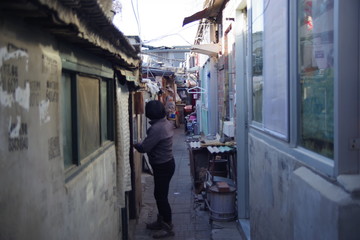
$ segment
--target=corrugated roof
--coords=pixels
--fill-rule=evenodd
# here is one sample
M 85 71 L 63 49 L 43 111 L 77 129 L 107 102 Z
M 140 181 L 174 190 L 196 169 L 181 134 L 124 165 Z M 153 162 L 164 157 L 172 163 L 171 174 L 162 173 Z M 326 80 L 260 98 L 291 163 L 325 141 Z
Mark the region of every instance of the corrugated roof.
M 109 18 L 105 14 L 97 0 L 5 0 L 0 0 L 0 11 L 4 14 L 12 14 L 24 19 L 28 22 L 42 27 L 56 36 L 74 44 L 80 44 L 82 48 L 99 55 L 103 56 L 115 65 L 120 66 L 129 70 L 139 69 L 140 60 L 138 53 L 123 34 L 114 26 Z
M 142 73 L 144 74 L 148 74 L 154 76 L 164 76 L 166 77 L 175 76 L 175 72 L 173 71 L 163 69 L 159 68 L 142 68 Z

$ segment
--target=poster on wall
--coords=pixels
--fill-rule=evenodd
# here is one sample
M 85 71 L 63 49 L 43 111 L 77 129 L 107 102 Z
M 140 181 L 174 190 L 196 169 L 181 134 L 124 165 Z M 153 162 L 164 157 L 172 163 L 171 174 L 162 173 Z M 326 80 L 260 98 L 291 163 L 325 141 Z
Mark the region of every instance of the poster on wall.
M 47 150 L 44 149 L 43 154 L 47 154 L 46 158 L 52 159 L 60 156 L 59 123 L 58 119 L 59 87 L 59 82 L 61 71 L 61 64 L 59 54 L 49 46 L 43 46 L 40 44 L 32 44 L 18 40 L 8 39 L 3 36 L 0 39 L 0 109 L 1 113 L 0 120 L 0 132 L 1 152 L 6 153 L 10 155 L 16 153 L 23 153 L 27 156 L 34 154 L 39 154 L 38 150 L 39 146 L 47 146 Z

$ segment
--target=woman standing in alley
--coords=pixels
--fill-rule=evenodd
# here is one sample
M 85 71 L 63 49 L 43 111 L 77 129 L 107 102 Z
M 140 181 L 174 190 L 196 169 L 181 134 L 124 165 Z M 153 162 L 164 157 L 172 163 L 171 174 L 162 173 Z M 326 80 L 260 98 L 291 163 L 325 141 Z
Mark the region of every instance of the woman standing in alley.
M 155 238 L 161 238 L 175 235 L 172 229 L 173 229 L 171 208 L 168 200 L 169 184 L 175 170 L 175 163 L 172 150 L 173 138 L 173 126 L 166 118 L 165 106 L 159 101 L 153 100 L 147 103 L 145 107 L 145 116 L 150 119 L 150 123 L 151 127 L 147 130 L 147 136 L 142 142 L 134 145 L 135 149 L 141 153 L 148 153 L 149 161 L 153 170 L 154 180 L 154 195 L 158 210 L 158 216 L 156 221 L 147 225 L 147 228 L 153 230 L 159 230 L 152 236 Z

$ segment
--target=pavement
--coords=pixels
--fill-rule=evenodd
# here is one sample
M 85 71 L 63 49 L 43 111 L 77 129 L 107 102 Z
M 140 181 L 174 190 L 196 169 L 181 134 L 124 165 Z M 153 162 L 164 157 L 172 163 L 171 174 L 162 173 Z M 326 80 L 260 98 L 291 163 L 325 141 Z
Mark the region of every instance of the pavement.
M 175 129 L 174 142 L 173 148 L 176 165 L 175 173 L 170 183 L 169 196 L 169 201 L 172 208 L 174 229 L 175 236 L 164 238 L 162 239 L 181 240 L 240 240 L 245 239 L 237 221 L 218 221 L 210 220 L 209 210 L 205 207 L 205 203 L 201 195 L 195 194 L 193 190 L 193 185 L 190 170 L 189 155 L 185 141 L 187 137 L 182 126 L 178 127 L 180 128 Z M 155 200 L 153 196 L 153 177 L 149 174 L 143 172 L 142 179 L 143 188 L 142 197 L 142 206 L 139 219 L 130 221 L 129 240 L 139 240 L 152 239 L 153 231 L 146 229 L 146 224 L 155 221 L 157 217 L 157 210 Z

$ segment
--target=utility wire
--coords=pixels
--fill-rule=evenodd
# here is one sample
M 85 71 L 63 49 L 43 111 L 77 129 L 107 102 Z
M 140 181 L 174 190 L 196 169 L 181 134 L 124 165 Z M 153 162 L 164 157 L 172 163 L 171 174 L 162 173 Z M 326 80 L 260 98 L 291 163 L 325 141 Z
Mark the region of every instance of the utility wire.
M 184 38 L 181 34 L 177 33 L 177 35 L 190 45 L 192 44 Z
M 159 36 L 159 37 L 148 40 L 145 40 L 142 42 L 147 43 L 152 42 L 164 39 L 164 38 L 175 35 L 180 35 L 179 32 L 183 31 L 191 27 L 193 27 L 197 25 L 197 23 L 192 24 L 194 25 L 190 25 L 186 27 L 181 29 L 177 32 L 175 32 Z M 183 38 L 182 35 L 181 37 Z M 170 32 L 172 32 L 171 30 Z M 186 42 L 188 42 L 187 40 Z
M 146 55 L 157 58 L 166 60 L 170 61 L 183 62 L 187 59 L 182 59 L 168 58 L 164 57 L 154 54 L 145 52 L 141 52 L 142 55 Z
M 139 27 L 139 36 L 141 36 L 141 29 L 142 31 L 141 26 L 141 21 L 139 11 L 139 0 L 136 0 L 136 10 L 138 18 L 139 24 L 140 22 Z
M 131 0 L 132 9 L 135 17 L 135 19 L 137 23 L 138 33 L 139 31 L 139 36 L 141 36 L 141 29 L 138 15 L 137 13 L 139 12 L 136 13 L 134 5 L 133 0 Z M 136 0 L 137 1 L 137 5 L 138 5 L 138 1 Z
M 253 20 L 252 23 L 253 24 L 261 17 L 264 15 L 268 7 L 271 0 L 268 0 L 264 9 L 262 13 Z
M 180 31 L 167 34 L 159 36 L 159 37 L 148 40 L 145 40 L 145 42 L 150 42 L 160 40 L 167 37 L 174 35 L 176 35 L 180 32 L 187 29 L 188 28 L 183 28 L 185 29 L 181 29 Z M 189 27 L 195 26 L 196 25 L 193 25 Z

